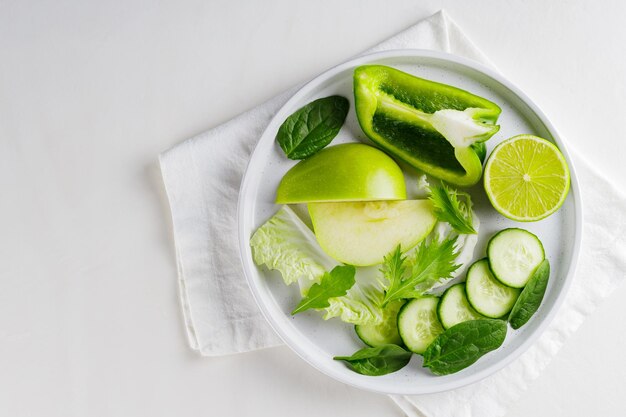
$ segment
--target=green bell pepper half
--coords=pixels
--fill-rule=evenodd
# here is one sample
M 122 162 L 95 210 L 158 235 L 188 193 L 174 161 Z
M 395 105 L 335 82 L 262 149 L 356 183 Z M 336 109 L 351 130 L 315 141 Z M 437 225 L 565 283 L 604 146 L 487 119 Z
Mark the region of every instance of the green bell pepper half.
M 458 186 L 471 186 L 478 182 L 482 174 L 482 163 L 485 157 L 485 142 L 500 129 L 496 123 L 501 111 L 495 103 L 455 87 L 419 78 L 390 67 L 378 65 L 364 65 L 356 68 L 354 72 L 354 88 L 356 113 L 362 130 L 372 141 L 395 157 L 428 174 Z

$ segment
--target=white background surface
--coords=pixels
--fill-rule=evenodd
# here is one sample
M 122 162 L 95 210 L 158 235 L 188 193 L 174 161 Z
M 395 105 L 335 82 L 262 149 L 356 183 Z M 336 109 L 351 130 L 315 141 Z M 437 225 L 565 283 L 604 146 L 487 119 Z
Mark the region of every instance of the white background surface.
M 359 416 L 402 415 L 386 397 L 358 391 L 331 380 L 309 367 L 285 347 L 220 358 L 200 358 L 187 347 L 176 292 L 175 266 L 168 214 L 157 164 L 158 153 L 199 132 L 216 125 L 388 37 L 443 7 L 506 75 L 540 105 L 569 142 L 620 185 L 626 175 L 626 126 L 626 60 L 622 50 L 626 40 L 626 3 L 619 1 L 420 1 L 312 1 L 268 0 L 261 2 L 207 1 L 0 1 L 0 246 L 0 416 L 248 415 Z M 621 288 L 586 322 L 508 416 L 626 416 L 626 365 L 624 324 L 626 288 Z

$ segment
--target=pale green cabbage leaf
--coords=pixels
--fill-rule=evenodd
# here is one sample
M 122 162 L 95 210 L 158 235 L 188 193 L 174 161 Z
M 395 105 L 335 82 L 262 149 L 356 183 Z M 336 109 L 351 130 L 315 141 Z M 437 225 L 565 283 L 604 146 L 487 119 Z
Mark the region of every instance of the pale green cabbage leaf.
M 278 270 L 287 286 L 298 281 L 302 295 L 306 295 L 309 289 L 314 283 L 318 283 L 325 272 L 340 264 L 331 258 L 321 249 L 313 233 L 289 206 L 284 206 L 254 233 L 250 241 L 254 260 L 257 265 L 265 265 L 270 269 Z M 381 302 L 384 294 L 377 268 L 357 268 L 354 286 L 343 296 L 329 299 L 330 306 L 324 309 L 324 320 L 336 317 L 347 323 L 358 324 L 379 324 L 382 320 Z
M 382 301 L 384 297 L 384 290 L 380 278 L 380 274 L 377 267 L 370 268 L 357 268 L 355 285 L 351 288 L 345 296 L 330 299 L 330 306 L 325 309 L 324 319 L 329 319 L 333 317 L 338 317 L 344 322 L 361 325 L 375 324 L 379 324 L 383 321 Z
M 291 208 L 283 206 L 278 212 L 258 229 L 252 236 L 250 240 L 254 261 L 258 265 L 266 265 L 269 269 L 278 270 L 281 274 L 285 284 L 289 285 L 301 280 L 313 282 L 318 282 L 324 272 L 339 264 L 327 256 L 319 246 L 313 233 Z

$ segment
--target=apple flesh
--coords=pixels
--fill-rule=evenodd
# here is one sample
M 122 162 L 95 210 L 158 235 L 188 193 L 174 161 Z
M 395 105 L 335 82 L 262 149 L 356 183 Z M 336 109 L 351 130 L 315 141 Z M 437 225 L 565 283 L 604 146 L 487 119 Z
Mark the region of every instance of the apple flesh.
M 282 179 L 277 190 L 276 203 L 281 204 L 340 201 L 406 200 L 406 188 L 403 174 L 400 168 L 394 160 L 383 152 L 371 146 L 355 143 L 332 146 L 324 149 L 311 157 L 300 162 L 288 171 Z
M 400 244 L 403 252 L 415 246 L 431 232 L 437 221 L 433 212 L 432 203 L 428 200 L 406 200 L 402 201 L 343 202 L 327 203 L 310 203 L 308 207 L 317 240 L 324 251 L 334 259 L 343 263 L 358 266 L 366 266 L 380 264 L 385 256 L 391 252 Z

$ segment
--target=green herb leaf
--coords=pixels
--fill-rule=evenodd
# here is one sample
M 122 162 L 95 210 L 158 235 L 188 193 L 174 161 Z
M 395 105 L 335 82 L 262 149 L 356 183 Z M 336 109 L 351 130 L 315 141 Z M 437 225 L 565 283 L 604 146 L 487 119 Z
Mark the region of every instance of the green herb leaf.
M 412 353 L 405 350 L 399 346 L 392 344 L 388 344 L 379 347 L 371 348 L 365 348 L 358 351 L 351 356 L 337 356 L 333 359 L 345 361 L 352 370 L 360 374 L 371 376 L 379 376 L 394 372 L 406 366 L 410 360 Z
M 385 256 L 382 264 L 381 271 L 388 284 L 386 288 L 395 288 L 401 285 L 401 283 L 405 275 L 406 269 L 405 262 L 407 258 L 402 256 L 401 245 L 398 245 L 394 251 Z
M 299 109 L 287 118 L 279 128 L 276 139 L 288 158 L 293 159 L 303 159 L 312 155 L 328 145 L 341 129 L 347 115 L 349 107 L 349 102 L 346 98 L 339 96 L 332 96 L 316 100 Z
M 329 299 L 335 297 L 340 297 L 346 295 L 347 291 L 355 284 L 355 276 L 356 270 L 354 266 L 337 266 L 329 273 L 325 273 L 321 279 L 320 283 L 316 283 L 311 287 L 306 295 L 292 312 L 292 315 L 311 309 L 328 308 L 330 304 Z
M 534 272 L 532 276 L 520 294 L 508 318 L 510 324 L 513 329 L 518 329 L 524 325 L 534 314 L 538 309 L 543 299 L 548 283 L 550 272 L 550 266 L 548 260 L 544 259 Z
M 435 375 L 446 375 L 455 373 L 473 364 L 481 357 L 487 353 L 500 347 L 505 340 L 507 329 L 507 325 L 505 321 L 497 319 L 479 319 L 460 323 L 450 328 L 438 336 L 428 347 L 423 355 L 424 359 L 423 366 L 429 368 Z
M 430 199 L 433 203 L 435 216 L 440 220 L 448 223 L 458 232 L 462 234 L 477 234 L 473 226 L 471 207 L 471 201 L 470 196 L 466 193 L 461 193 L 448 187 L 443 183 L 438 187 L 432 187 L 430 190 Z M 459 196 L 465 197 L 465 201 L 459 201 Z
M 422 295 L 442 279 L 450 278 L 452 273 L 461 266 L 454 264 L 456 257 L 455 247 L 456 237 L 439 241 L 439 237 L 434 237 L 428 244 L 424 240 L 416 251 L 414 264 L 408 276 L 404 276 L 401 266 L 395 269 L 396 273 L 389 282 L 383 302 L 383 306 L 392 300 L 418 297 Z M 397 258 L 399 249 L 397 247 L 395 252 L 385 260 L 384 271 L 391 268 Z

